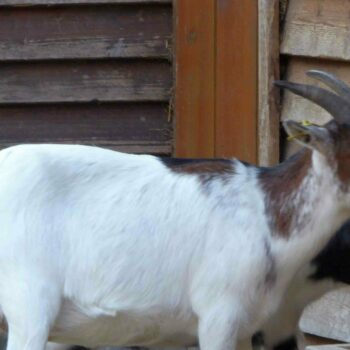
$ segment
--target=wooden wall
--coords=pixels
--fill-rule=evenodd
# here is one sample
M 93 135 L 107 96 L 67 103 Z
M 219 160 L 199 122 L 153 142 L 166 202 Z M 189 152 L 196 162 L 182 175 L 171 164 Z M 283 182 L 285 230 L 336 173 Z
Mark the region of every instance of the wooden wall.
M 129 152 L 142 152 L 162 154 L 170 154 L 172 150 L 172 127 L 169 105 L 172 88 L 172 0 L 3 0 L 0 3 L 0 147 L 20 143 L 43 142 L 92 144 Z

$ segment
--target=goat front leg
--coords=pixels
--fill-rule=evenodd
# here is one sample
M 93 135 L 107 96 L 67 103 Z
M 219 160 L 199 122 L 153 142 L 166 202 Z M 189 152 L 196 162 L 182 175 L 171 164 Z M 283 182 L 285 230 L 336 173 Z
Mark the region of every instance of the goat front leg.
M 233 308 L 232 305 L 222 305 L 214 307 L 200 316 L 199 321 L 199 327 L 198 331 L 200 350 L 235 350 L 237 342 L 237 337 L 241 315 L 238 309 Z

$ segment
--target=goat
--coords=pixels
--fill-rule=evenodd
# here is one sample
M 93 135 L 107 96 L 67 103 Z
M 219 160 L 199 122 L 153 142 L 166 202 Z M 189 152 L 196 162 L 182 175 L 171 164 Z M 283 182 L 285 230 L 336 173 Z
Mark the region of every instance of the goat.
M 260 332 L 263 335 L 265 348 L 277 350 L 292 350 L 297 348 L 297 343 L 298 323 L 304 308 L 310 303 L 318 299 L 326 293 L 350 284 L 350 221 L 348 221 L 327 244 L 323 250 L 307 264 L 301 268 L 291 282 L 279 308 L 263 326 Z M 332 74 L 316 70 L 308 71 L 309 75 L 323 82 L 346 100 L 350 102 L 350 89 L 347 85 Z M 298 334 L 298 338 L 302 338 L 302 334 Z
M 291 279 L 298 269 L 319 252 L 334 233 L 350 215 L 350 107 L 345 99 L 322 88 L 278 81 L 277 85 L 302 95 L 323 107 L 332 114 L 334 120 L 324 126 L 305 126 L 293 121 L 284 122 L 287 131 L 306 147 L 296 156 L 274 168 L 260 168 L 234 160 L 189 160 L 162 159 L 148 155 L 130 155 L 93 147 L 74 145 L 23 145 L 11 147 L 0 152 L 0 305 L 9 327 L 8 350 L 44 350 L 47 341 L 94 347 L 109 345 L 154 347 L 199 345 L 202 350 L 226 350 L 234 348 L 238 341 L 249 339 L 276 309 Z
M 296 274 L 283 297 L 283 301 L 277 311 L 263 326 L 260 332 L 264 337 L 265 348 L 277 350 L 293 350 L 297 348 L 297 327 L 299 319 L 305 307 L 310 303 L 319 298 L 329 291 L 343 287 L 350 283 L 350 221 L 348 221 L 327 244 L 325 248 L 313 259 Z M 332 88 L 342 96 L 350 101 L 350 88 L 334 76 L 320 71 L 311 71 L 307 74 L 319 79 Z M 67 348 L 62 347 L 62 350 Z

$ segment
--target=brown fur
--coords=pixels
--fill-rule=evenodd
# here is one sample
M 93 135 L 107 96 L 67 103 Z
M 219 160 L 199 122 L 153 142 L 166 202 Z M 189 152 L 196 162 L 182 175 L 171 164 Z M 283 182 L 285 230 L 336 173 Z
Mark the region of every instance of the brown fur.
M 344 126 L 339 127 L 337 131 L 336 138 L 335 143 L 336 141 L 335 161 L 337 172 L 338 177 L 342 185 L 347 189 L 350 184 L 350 126 Z
M 1 318 L 3 319 L 0 319 L 0 334 L 7 334 L 8 332 L 8 325 L 5 318 Z
M 337 154 L 336 159 L 338 166 L 337 170 L 338 176 L 340 180 L 343 185 L 348 186 L 350 182 L 350 154 Z
M 288 239 L 292 230 L 292 224 L 298 210 L 289 200 L 301 185 L 311 166 L 311 151 L 307 150 L 303 150 L 285 162 L 276 167 L 263 169 L 259 175 L 260 182 L 263 189 L 266 194 L 266 214 L 269 219 L 270 217 L 269 224 L 272 232 L 276 233 L 283 238 Z M 282 206 L 285 210 L 281 210 Z M 304 203 L 299 203 L 299 206 Z
M 219 175 L 227 173 L 232 173 L 232 164 L 225 161 L 214 161 L 206 160 L 202 162 L 187 163 L 183 165 L 173 166 L 170 168 L 174 171 L 179 173 L 196 174 L 208 174 Z
M 163 158 L 162 160 L 165 165 L 174 172 L 178 173 L 187 174 L 191 174 L 198 175 L 200 180 L 202 184 L 206 186 L 214 179 L 220 179 L 226 182 L 227 176 L 231 175 L 235 173 L 234 168 L 234 164 L 231 160 L 221 159 L 189 159 Z

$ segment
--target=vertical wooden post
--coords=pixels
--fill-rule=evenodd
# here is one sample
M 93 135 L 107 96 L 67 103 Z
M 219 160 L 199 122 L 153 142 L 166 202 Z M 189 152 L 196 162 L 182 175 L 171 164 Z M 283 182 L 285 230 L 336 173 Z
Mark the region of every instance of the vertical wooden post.
M 175 39 L 176 53 L 175 59 L 176 63 L 175 140 L 175 155 L 189 157 L 235 157 L 255 163 L 257 159 L 257 82 L 258 74 L 257 61 L 258 53 L 257 49 L 258 25 L 257 0 L 174 0 L 176 37 Z
M 256 0 L 217 0 L 217 10 L 216 31 L 217 35 L 216 76 L 216 148 L 215 155 L 219 157 L 236 157 L 243 160 L 255 163 L 257 159 L 257 56 L 258 12 Z
M 214 157 L 214 151 L 215 76 L 214 68 L 215 60 L 215 0 L 174 0 L 175 18 L 175 78 L 176 82 L 175 119 L 175 155 L 183 157 Z
M 278 163 L 279 159 L 279 124 L 280 120 L 279 105 L 279 90 L 273 87 L 273 80 L 279 79 L 279 0 L 259 0 L 259 114 L 258 140 L 259 148 L 259 165 L 268 166 Z

